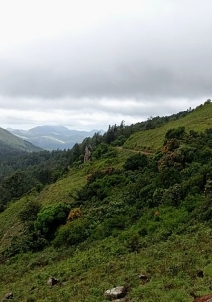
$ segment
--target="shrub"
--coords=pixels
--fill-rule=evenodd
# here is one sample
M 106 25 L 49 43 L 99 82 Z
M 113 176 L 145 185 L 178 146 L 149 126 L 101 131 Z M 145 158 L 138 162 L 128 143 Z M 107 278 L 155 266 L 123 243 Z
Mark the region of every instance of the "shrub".
M 130 225 L 130 217 L 120 214 L 116 214 L 118 215 L 108 218 L 106 218 L 102 223 L 98 223 L 92 231 L 92 238 L 99 240 L 100 240 L 107 237 L 111 235 L 115 237 L 118 235 L 125 229 Z
M 62 245 L 70 245 L 70 246 L 79 244 L 80 243 L 87 239 L 90 233 L 89 228 L 89 222 L 87 219 L 83 218 L 79 218 L 79 219 L 69 222 L 65 225 L 60 227 L 57 234 L 55 240 L 54 238 L 53 244 L 55 247 L 59 247 Z
M 128 236 L 126 236 L 124 243 L 124 244 L 128 249 L 131 252 L 138 252 L 140 249 L 142 245 L 141 242 L 141 236 L 136 232 L 128 232 Z
M 65 223 L 68 213 L 69 209 L 68 206 L 62 203 L 57 203 L 50 206 L 44 208 L 39 212 L 36 220 L 34 225 L 37 232 L 41 232 L 41 234 L 45 236 L 46 239 L 52 239 L 56 230 L 58 226 L 64 223 Z
M 172 139 L 182 139 L 185 134 L 185 127 L 177 127 L 179 128 L 171 129 L 170 129 L 166 132 L 165 139 L 169 140 Z
M 82 212 L 80 208 L 76 208 L 72 209 L 69 213 L 68 218 L 68 220 L 72 221 L 71 220 L 77 219 L 75 218 L 80 218 L 82 216 Z
M 20 210 L 19 216 L 20 220 L 24 223 L 36 220 L 36 218 L 41 206 L 40 205 L 38 202 L 34 201 L 28 200 L 21 211 Z
M 97 159 L 100 159 L 103 155 L 107 153 L 109 148 L 109 145 L 105 144 L 106 143 L 102 143 L 98 145 L 95 149 L 92 154 L 92 158 L 93 157 Z
M 128 158 L 125 163 L 123 167 L 126 170 L 132 170 L 132 171 L 141 169 L 145 167 L 147 165 L 148 161 L 147 156 L 143 154 L 139 153 L 134 155 L 133 155 Z
M 116 140 L 111 143 L 112 146 L 121 146 L 125 143 L 127 139 L 124 135 L 120 135 Z

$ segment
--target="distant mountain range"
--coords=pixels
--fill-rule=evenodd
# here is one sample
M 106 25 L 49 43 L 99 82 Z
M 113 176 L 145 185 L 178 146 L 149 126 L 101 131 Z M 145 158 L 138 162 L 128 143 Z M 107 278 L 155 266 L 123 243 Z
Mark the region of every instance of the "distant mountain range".
M 15 129 L 8 128 L 7 130 L 18 137 L 28 141 L 34 145 L 46 150 L 70 149 L 77 143 L 81 143 L 84 138 L 93 136 L 95 132 L 99 132 L 99 130 L 93 130 L 88 132 L 86 131 L 70 130 L 66 127 L 62 126 L 38 126 L 29 130 L 25 130 Z M 100 132 L 104 132 L 102 129 Z
M 38 147 L 33 145 L 33 144 L 18 137 L 14 135 L 8 131 L 2 128 L 0 128 L 0 154 L 4 154 L 14 152 L 23 152 L 21 151 L 28 152 L 37 152 L 42 150 L 42 149 Z

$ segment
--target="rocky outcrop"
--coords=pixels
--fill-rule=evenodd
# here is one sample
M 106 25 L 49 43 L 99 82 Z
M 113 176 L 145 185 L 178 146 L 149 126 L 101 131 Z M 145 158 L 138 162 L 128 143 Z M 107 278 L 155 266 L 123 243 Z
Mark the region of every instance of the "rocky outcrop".
M 91 153 L 91 151 L 92 149 L 90 145 L 88 147 L 87 144 L 85 148 L 84 163 L 90 160 L 91 156 L 92 151 Z

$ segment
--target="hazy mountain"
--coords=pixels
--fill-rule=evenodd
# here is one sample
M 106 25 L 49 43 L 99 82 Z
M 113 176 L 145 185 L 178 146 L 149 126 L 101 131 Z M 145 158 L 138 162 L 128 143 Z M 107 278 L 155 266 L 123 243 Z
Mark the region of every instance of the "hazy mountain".
M 14 135 L 8 131 L 2 128 L 0 128 L 0 151 L 3 155 L 6 152 L 18 151 L 37 152 L 42 150 L 39 147 L 35 146 L 31 143 L 21 138 Z
M 63 126 L 38 126 L 28 130 L 24 130 L 7 128 L 11 133 L 25 140 L 26 140 L 39 147 L 47 150 L 66 149 L 70 149 L 77 143 L 81 143 L 84 138 L 93 136 L 95 132 L 98 132 L 98 130 L 86 131 L 70 130 Z

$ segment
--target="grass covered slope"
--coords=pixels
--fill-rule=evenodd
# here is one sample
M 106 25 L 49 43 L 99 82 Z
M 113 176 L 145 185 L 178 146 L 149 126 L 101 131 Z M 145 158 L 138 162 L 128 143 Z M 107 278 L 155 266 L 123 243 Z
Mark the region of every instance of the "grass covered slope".
M 184 117 L 182 117 L 177 120 L 172 121 L 158 128 L 137 132 L 130 136 L 130 137 L 125 143 L 123 147 L 129 149 L 146 150 L 154 152 L 160 150 L 163 144 L 164 137 L 166 133 L 169 129 L 181 127 L 185 127 L 186 131 L 188 132 L 191 130 L 199 132 L 204 132 L 208 128 L 212 128 L 212 103 L 207 101 L 204 105 L 201 105 Z
M 2 128 L 0 128 L 0 152 L 2 153 L 14 151 L 36 152 L 43 150 L 42 149 L 33 145 L 31 143 L 21 139 L 12 134 L 8 131 Z
M 49 185 L 45 186 L 43 190 L 39 193 L 34 189 L 29 193 L 19 200 L 13 201 L 9 204 L 4 212 L 0 213 L 0 252 L 6 248 L 10 244 L 12 239 L 20 234 L 24 227 L 19 218 L 19 214 L 24 208 L 27 203 L 32 203 L 35 201 L 42 207 L 48 206 L 52 204 L 55 204 L 60 202 L 65 203 L 72 203 L 78 192 L 87 182 L 87 177 L 96 171 L 103 170 L 109 166 L 113 166 L 114 168 L 118 168 L 122 167 L 123 163 L 129 156 L 133 154 L 130 150 L 123 150 L 117 149 L 116 156 L 115 158 L 109 158 L 101 159 L 101 161 L 91 162 L 84 164 L 83 168 L 72 168 L 70 172 L 66 175 L 54 183 Z
M 165 302 L 169 301 L 188 302 L 194 300 L 190 293 L 201 295 L 209 293 L 212 275 L 211 258 L 211 230 L 203 226 L 199 225 L 191 231 L 194 236 L 184 235 L 176 235 L 159 242 L 152 235 L 152 241 L 143 242 L 143 246 L 136 252 L 129 251 L 126 242 L 117 238 L 111 237 L 86 246 L 82 246 L 75 252 L 69 248 L 61 250 L 49 248 L 42 252 L 34 254 L 29 253 L 12 259 L 0 267 L 1 277 L 0 295 L 2 296 L 10 290 L 14 293 L 14 301 L 23 301 L 54 302 L 58 301 L 69 302 L 79 301 L 86 302 L 107 301 L 104 297 L 105 290 L 118 285 L 128 285 L 128 301 L 138 302 L 143 301 L 158 301 Z M 60 284 L 51 288 L 46 283 L 50 275 L 60 279 Z M 199 269 L 204 269 L 204 278 L 199 278 L 196 274 Z M 148 276 L 149 280 L 146 282 L 139 279 L 140 273 Z M 204 245 L 204 252 L 200 249 Z
M 14 296 L 13 301 L 31 302 L 36 301 L 54 302 L 58 301 L 71 302 L 79 301 L 86 302 L 107 301 L 103 293 L 108 289 L 122 285 L 127 288 L 127 301 L 135 302 L 144 301 L 172 301 L 185 302 L 194 301 L 194 297 L 212 293 L 212 265 L 212 130 L 203 131 L 209 127 L 205 125 L 200 132 L 179 129 L 164 134 L 161 140 L 165 143 L 161 151 L 154 154 L 140 153 L 135 148 L 107 147 L 103 144 L 97 145 L 98 157 L 80 165 L 77 158 L 73 166 L 54 183 L 47 185 L 39 192 L 34 189 L 20 199 L 11 201 L 0 215 L 0 276 L 0 298 L 12 290 Z M 56 277 L 59 281 L 53 288 L 47 285 L 48 276 Z M 203 108 L 212 105 L 206 104 Z

